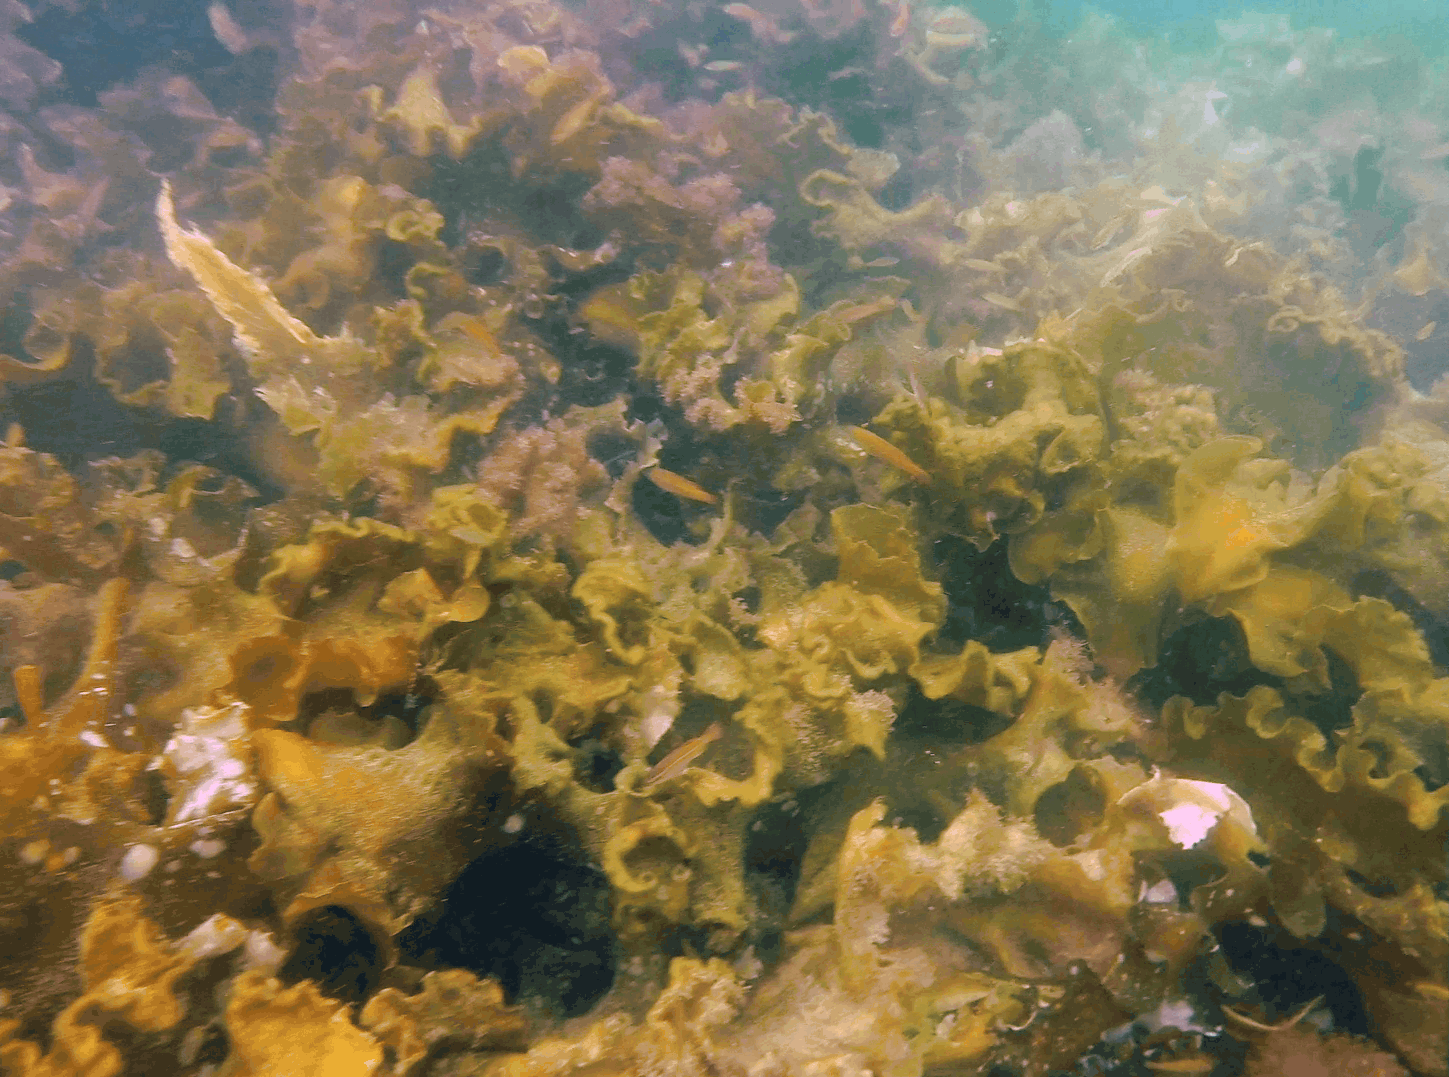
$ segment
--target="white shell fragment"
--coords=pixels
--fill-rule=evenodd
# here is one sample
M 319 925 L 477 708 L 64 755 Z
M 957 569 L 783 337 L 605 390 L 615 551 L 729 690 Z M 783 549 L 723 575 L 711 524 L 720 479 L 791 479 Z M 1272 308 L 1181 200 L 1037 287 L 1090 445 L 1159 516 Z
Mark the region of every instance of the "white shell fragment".
M 219 708 L 203 707 L 182 710 L 181 731 L 173 735 L 153 767 L 163 773 L 172 796 L 166 819 L 167 826 L 185 823 L 247 806 L 255 800 L 258 790 L 250 762 L 245 716 L 248 708 L 242 702 Z
M 1119 799 L 1117 806 L 1128 814 L 1152 814 L 1165 829 L 1168 841 L 1184 849 L 1194 848 L 1225 824 L 1231 833 L 1231 846 L 1244 849 L 1258 846 L 1260 841 L 1249 806 L 1233 789 L 1220 783 L 1157 776 L 1130 790 Z
M 199 839 L 190 844 L 189 849 L 195 854 L 203 859 L 211 859 L 221 854 L 226 848 L 226 842 L 214 839 Z
M 119 875 L 128 882 L 137 882 L 149 874 L 159 860 L 159 852 L 155 847 L 144 844 L 136 844 L 129 847 L 119 864 Z
M 230 952 L 243 944 L 248 936 L 247 928 L 238 921 L 222 913 L 216 913 L 200 924 L 180 940 L 179 948 L 199 958 L 211 957 Z

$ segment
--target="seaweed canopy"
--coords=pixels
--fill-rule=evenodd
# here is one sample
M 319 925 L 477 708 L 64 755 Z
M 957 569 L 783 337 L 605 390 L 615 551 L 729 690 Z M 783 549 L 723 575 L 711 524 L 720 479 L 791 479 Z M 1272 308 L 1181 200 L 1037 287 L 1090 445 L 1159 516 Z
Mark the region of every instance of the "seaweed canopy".
M 171 261 L 191 274 L 221 316 L 231 325 L 236 345 L 244 355 L 258 395 L 267 403 L 290 435 L 312 435 L 321 486 L 337 497 L 347 494 L 365 477 L 372 478 L 389 497 L 406 500 L 422 473 L 440 471 L 447 462 L 453 436 L 463 430 L 479 436 L 491 432 L 503 410 L 517 397 L 518 364 L 501 357 L 480 377 L 475 369 L 470 381 L 487 386 L 489 399 L 444 416 L 435 412 L 431 399 L 421 394 L 399 398 L 379 388 L 379 369 L 386 355 L 345 331 L 337 336 L 320 336 L 283 307 L 264 281 L 233 263 L 203 234 L 178 224 L 169 183 L 164 183 L 157 201 L 157 216 Z
M 0 276 L 17 299 L 0 325 L 10 429 L 0 459 L 0 821 L 7 836 L 1 923 L 19 984 L 0 1017 L 0 1066 L 29 1077 L 165 1069 L 274 1074 L 301 1058 L 327 1074 L 674 1075 L 1048 1073 L 1113 1067 L 1200 1074 L 1247 1050 L 1259 1070 L 1288 1055 L 1444 1075 L 1449 561 L 1449 388 L 1418 394 L 1403 373 L 1434 348 L 1443 290 L 1444 118 L 1369 105 L 1388 69 L 1433 102 L 1442 76 L 1259 18 L 1220 25 L 1215 84 L 1097 18 L 1057 43 L 1028 16 L 988 33 L 972 14 L 913 3 L 495 2 L 441 5 L 317 3 L 266 26 L 248 6 L 209 8 L 217 39 L 239 65 L 277 63 L 274 102 L 211 71 L 142 73 L 88 107 L 33 106 L 56 71 L 13 40 L 0 183 Z M 104 444 L 47 428 L 54 401 L 72 390 L 120 415 Z M 1325 1002 L 1297 996 L 1284 966 L 1334 982 Z M 267 113 L 265 140 L 223 114 Z

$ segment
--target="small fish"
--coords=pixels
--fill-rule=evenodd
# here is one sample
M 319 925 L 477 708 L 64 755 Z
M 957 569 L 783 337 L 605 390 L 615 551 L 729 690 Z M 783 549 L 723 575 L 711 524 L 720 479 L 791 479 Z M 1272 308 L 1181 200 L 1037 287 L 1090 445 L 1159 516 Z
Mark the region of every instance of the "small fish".
M 239 27 L 226 5 L 217 0 L 207 8 L 207 14 L 214 36 L 232 55 L 240 55 L 250 47 L 246 33 Z
M 1228 1006 L 1222 1006 L 1223 1013 L 1251 1030 L 1271 1033 L 1282 1032 L 1294 1027 L 1323 1000 L 1324 996 L 1320 995 L 1313 999 L 1287 1018 L 1276 1024 L 1267 1024 L 1258 1021 Z
M 740 70 L 744 65 L 738 61 L 717 60 L 708 62 L 703 65 L 705 71 L 715 73 L 720 73 Z
M 855 426 L 850 428 L 853 438 L 860 447 L 867 452 L 904 472 L 919 482 L 929 482 L 930 475 L 895 445 L 876 434 L 862 427 Z
M 747 23 L 756 39 L 764 43 L 787 44 L 793 39 L 794 34 L 781 31 L 776 21 L 771 17 L 744 3 L 735 2 L 724 5 L 720 10 L 725 14 Z
M 1434 333 L 1437 323 L 1434 321 L 1429 321 L 1416 333 L 1415 340 L 1421 342 L 1428 339 Z
M 996 292 L 987 292 L 982 294 L 982 299 L 994 305 L 1013 312 L 1021 312 L 1021 305 L 1015 300 Z
M 987 31 L 985 24 L 968 13 L 960 10 L 951 10 L 935 15 L 927 26 L 927 44 L 942 48 L 979 47 L 986 43 Z
M 756 32 L 762 31 L 767 32 L 775 27 L 773 20 L 768 16 L 747 4 L 737 2 L 724 5 L 721 10 L 725 14 L 745 22 Z
M 680 775 L 703 753 L 710 744 L 722 736 L 723 730 L 721 723 L 716 720 L 703 733 L 685 742 L 669 753 L 651 768 L 641 789 L 646 792 Z
M 713 505 L 717 500 L 716 496 L 685 477 L 667 469 L 655 466 L 646 473 L 648 477 L 658 488 L 682 498 Z
M 496 339 L 490 329 L 482 320 L 475 318 L 465 318 L 458 323 L 458 328 L 466 335 L 485 347 L 490 353 L 498 353 L 500 349 Z
M 852 324 L 894 310 L 898 304 L 896 300 L 883 298 L 872 302 L 850 305 L 839 310 L 836 315 L 843 323 Z
M 1135 264 L 1153 252 L 1150 246 L 1144 246 L 1135 248 L 1119 259 L 1115 265 L 1103 276 L 1101 284 L 1105 285 L 1124 274 Z
M 603 92 L 596 92 L 570 107 L 557 122 L 550 133 L 550 144 L 556 146 L 580 132 L 587 124 L 607 94 Z
M 1118 216 L 1108 223 L 1098 232 L 1089 245 L 1091 250 L 1097 250 L 1106 245 L 1113 236 L 1117 234 L 1126 222 L 1126 217 Z
M 903 36 L 909 27 L 911 12 L 908 0 L 899 0 L 898 9 L 889 29 L 890 35 L 895 38 Z

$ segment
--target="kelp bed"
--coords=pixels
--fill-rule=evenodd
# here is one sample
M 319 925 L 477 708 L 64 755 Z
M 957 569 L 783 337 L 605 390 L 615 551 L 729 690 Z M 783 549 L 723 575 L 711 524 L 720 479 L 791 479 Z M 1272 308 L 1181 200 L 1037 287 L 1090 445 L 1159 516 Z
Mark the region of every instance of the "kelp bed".
M 1204 57 L 1134 41 L 1100 18 L 1058 41 L 1025 14 L 991 31 L 967 11 L 910 3 L 487 0 L 442 4 L 212 5 L 208 46 L 88 83 L 85 56 L 54 47 L 104 23 L 101 4 L 7 9 L 3 192 L 5 442 L 0 448 L 0 1001 L 0 1069 L 13 1077 L 85 1074 L 742 1075 L 1446 1073 L 1446 813 L 1449 767 L 1449 390 L 1434 389 L 1448 317 L 1449 122 L 1442 69 L 1401 44 L 1356 45 L 1267 16 L 1224 25 Z M 163 12 L 138 7 L 133 33 L 166 40 Z

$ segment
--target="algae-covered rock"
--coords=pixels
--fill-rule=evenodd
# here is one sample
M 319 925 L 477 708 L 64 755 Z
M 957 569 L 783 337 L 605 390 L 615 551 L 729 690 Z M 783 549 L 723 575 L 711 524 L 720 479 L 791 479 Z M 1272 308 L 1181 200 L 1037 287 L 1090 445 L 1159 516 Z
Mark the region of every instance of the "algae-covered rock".
M 1449 381 L 1435 389 L 1445 294 L 1443 72 L 1364 42 L 1259 16 L 1217 24 L 1215 49 L 1161 48 L 1097 13 L 1063 35 L 1025 8 L 1011 19 L 931 3 L 317 2 L 287 13 L 211 3 L 204 48 L 152 11 L 133 20 L 170 51 L 137 68 L 76 64 L 71 44 L 98 39 L 89 2 L 2 14 L 0 229 L 0 405 L 0 1069 L 38 1076 L 127 1072 L 711 1075 L 1182 1072 L 1327 1056 L 1441 1077 L 1449 814 Z

